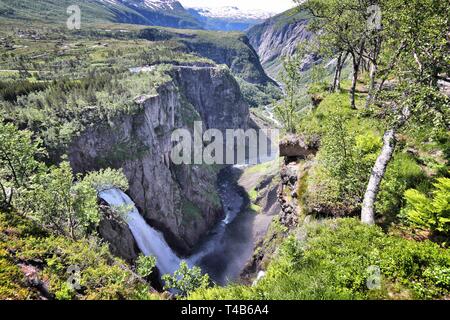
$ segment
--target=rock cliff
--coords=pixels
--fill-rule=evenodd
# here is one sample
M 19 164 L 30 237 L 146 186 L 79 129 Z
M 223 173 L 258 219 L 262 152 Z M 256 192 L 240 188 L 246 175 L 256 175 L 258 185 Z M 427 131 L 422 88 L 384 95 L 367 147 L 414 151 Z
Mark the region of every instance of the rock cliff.
M 209 166 L 183 165 L 174 165 L 169 159 L 172 146 L 171 137 L 173 130 L 180 128 L 192 130 L 194 120 L 202 120 L 206 128 L 228 129 L 239 128 L 247 128 L 249 124 L 249 111 L 235 80 L 227 68 L 213 67 L 174 67 L 171 74 L 173 80 L 158 88 L 157 95 L 140 97 L 141 111 L 137 113 L 118 117 L 110 123 L 103 123 L 88 129 L 71 144 L 69 151 L 69 159 L 76 172 L 86 172 L 104 167 L 122 168 L 129 181 L 129 194 L 146 220 L 150 225 L 163 232 L 169 244 L 181 255 L 187 255 L 223 214 L 220 200 L 216 192 L 216 185 L 217 172 Z
M 283 56 L 290 56 L 296 52 L 299 43 L 306 41 L 312 38 L 312 33 L 307 30 L 308 24 L 311 18 L 305 13 L 296 9 L 292 9 L 267 20 L 263 23 L 252 27 L 247 33 L 250 43 L 259 55 L 261 62 L 268 74 L 276 79 L 281 68 Z M 307 68 L 313 60 L 312 58 L 311 61 L 305 60 L 305 67 Z

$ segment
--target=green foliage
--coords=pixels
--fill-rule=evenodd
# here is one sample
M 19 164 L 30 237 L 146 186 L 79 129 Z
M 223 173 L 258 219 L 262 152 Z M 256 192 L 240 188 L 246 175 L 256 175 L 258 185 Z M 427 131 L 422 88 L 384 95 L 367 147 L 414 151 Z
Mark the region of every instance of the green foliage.
M 413 189 L 407 190 L 405 193 L 405 197 L 407 204 L 404 210 L 404 214 L 412 224 L 420 228 L 429 229 L 434 232 L 440 232 L 450 236 L 450 179 L 444 177 L 437 179 L 430 197 L 420 191 Z
M 26 283 L 22 273 L 19 267 L 7 260 L 4 256 L 5 253 L 0 250 L 0 299 L 5 300 L 9 299 L 22 300 L 30 299 L 33 297 L 33 293 L 26 287 Z
M 284 84 L 285 92 L 285 97 L 282 103 L 275 107 L 275 114 L 282 122 L 285 130 L 290 133 L 294 133 L 296 129 L 296 124 L 299 118 L 299 114 L 301 107 L 300 101 L 298 94 L 298 87 L 301 76 L 301 61 L 299 56 L 293 56 L 285 59 L 283 63 L 283 71 L 281 77 Z
M 102 169 L 98 171 L 88 173 L 83 179 L 83 182 L 89 185 L 93 188 L 98 192 L 99 192 L 113 188 L 118 188 L 125 192 L 129 187 L 127 178 L 124 174 L 122 169 L 117 170 L 109 168 L 105 168 L 107 169 Z
M 58 299 L 106 300 L 113 299 L 154 299 L 159 297 L 150 293 L 150 289 L 147 283 L 135 276 L 124 262 L 110 254 L 107 245 L 101 244 L 95 238 L 74 241 L 68 238 L 57 236 L 50 236 L 41 230 L 39 226 L 34 225 L 28 220 L 17 216 L 13 219 L 0 212 L 0 298 L 5 299 L 39 299 L 41 295 L 38 291 L 27 285 L 27 280 L 20 268 L 27 268 L 35 272 L 34 277 L 45 283 L 51 295 Z M 71 265 L 79 268 L 80 272 L 76 279 L 80 284 L 80 289 L 72 288 L 69 284 L 69 279 L 72 274 L 68 272 Z
M 448 295 L 450 288 L 448 280 L 450 261 L 450 255 L 447 251 L 428 241 L 421 243 L 385 235 L 381 228 L 362 225 L 354 219 L 339 219 L 310 225 L 306 230 L 306 237 L 289 237 L 282 246 L 280 254 L 270 265 L 265 276 L 254 286 L 231 285 L 224 288 L 214 287 L 210 289 L 200 289 L 192 293 L 188 298 L 195 299 L 274 299 L 278 300 L 327 299 L 401 299 L 421 298 L 429 299 Z M 368 290 L 367 281 L 371 275 L 369 266 L 378 266 L 381 272 L 381 288 Z
M 40 132 L 47 146 L 57 150 L 62 148 L 70 143 L 74 137 L 97 121 L 111 120 L 121 114 L 132 114 L 141 110 L 141 105 L 133 100 L 140 96 L 155 94 L 158 86 L 169 79 L 162 69 L 153 72 L 136 74 L 120 73 L 114 70 L 106 72 L 98 71 L 88 73 L 87 77 L 77 80 L 60 79 L 60 81 L 52 83 L 46 90 L 39 92 L 33 92 L 26 96 L 21 96 L 14 105 L 7 105 L 6 110 L 12 109 L 10 116 L 18 123 L 25 124 L 32 129 Z
M 359 135 L 346 116 L 339 112 L 333 114 L 328 114 L 324 122 L 324 129 L 325 133 L 322 139 L 320 150 L 317 156 L 318 163 L 308 178 L 308 193 L 306 199 L 306 203 L 310 210 L 325 214 L 331 214 L 335 216 L 340 216 L 356 212 L 360 207 L 365 188 L 367 184 L 371 167 L 375 163 L 377 151 L 381 148 L 381 138 L 371 130 Z
M 376 204 L 376 209 L 378 213 L 384 216 L 390 216 L 395 219 L 404 205 L 404 200 L 403 195 L 406 190 L 414 186 L 427 189 L 428 187 L 428 179 L 421 168 L 412 156 L 405 153 L 398 153 L 394 155 L 393 161 L 389 165 L 384 180 L 383 180 Z
M 282 95 L 280 91 L 276 86 L 271 83 L 268 83 L 264 85 L 259 85 L 250 83 L 244 80 L 237 76 L 236 80 L 237 80 L 244 98 L 246 100 L 250 107 L 259 107 L 269 105 L 275 101 L 281 99 Z
M 81 22 L 83 25 L 113 22 L 120 23 L 133 23 L 145 25 L 155 25 L 155 21 L 154 17 L 157 13 L 159 17 L 157 24 L 183 28 L 200 28 L 203 26 L 185 10 L 176 8 L 169 11 L 163 11 L 145 6 L 136 7 L 119 2 L 111 3 L 107 3 L 85 0 L 48 0 L 37 2 L 30 0 L 25 0 L 20 3 L 20 7 L 14 0 L 3 0 L 0 4 L 0 12 L 3 18 L 13 19 L 15 21 L 21 20 L 28 21 L 37 21 L 55 24 L 65 22 L 69 16 L 66 13 L 66 8 L 72 5 L 78 5 L 82 11 Z
M 41 143 L 40 140 L 33 140 L 31 131 L 20 131 L 12 124 L 5 124 L 0 121 L 0 183 L 1 195 L 0 193 L 1 206 L 8 208 L 12 203 L 14 192 L 20 192 L 19 190 L 28 187 L 30 176 L 38 171 L 40 165 L 37 158 L 45 154 L 44 150 L 40 147 Z
M 150 276 L 153 271 L 156 265 L 156 258 L 152 256 L 145 256 L 141 254 L 140 254 L 136 262 L 136 271 L 141 277 L 145 278 Z
M 69 237 L 73 239 L 78 239 L 88 234 L 94 230 L 100 221 L 100 217 L 97 202 L 97 192 L 90 184 L 90 182 L 80 181 L 75 184 L 75 178 L 69 163 L 63 162 L 60 166 L 51 168 L 46 172 L 36 175 L 33 179 L 33 183 L 30 188 L 22 193 L 17 206 L 20 210 L 40 223 L 46 228 L 57 234 Z
M 187 224 L 188 225 L 202 218 L 202 212 L 201 210 L 196 204 L 189 200 L 185 198 L 182 202 L 183 223 Z
M 197 289 L 203 289 L 207 288 L 210 284 L 210 279 L 208 274 L 203 275 L 201 269 L 198 267 L 193 267 L 191 270 L 188 265 L 184 260 L 180 264 L 180 268 L 172 275 L 164 275 L 162 278 L 165 283 L 165 290 L 173 289 L 177 290 L 180 296 L 185 296 Z
M 299 122 L 297 124 L 297 131 L 301 132 L 307 136 L 324 135 L 328 127 L 326 120 L 331 116 L 339 116 L 350 121 L 354 121 L 354 129 L 362 133 L 366 130 L 374 129 L 376 127 L 370 118 L 364 117 L 357 112 L 351 109 L 349 100 L 347 94 L 343 93 L 328 93 L 327 86 L 322 84 L 312 86 L 309 90 L 309 94 L 318 99 L 319 103 L 317 107 L 307 112 L 303 112 Z M 360 101 L 357 96 L 357 105 Z
M 41 91 L 46 90 L 47 84 L 43 83 L 35 83 L 27 81 L 13 82 L 15 83 L 5 82 L 0 82 L 0 95 L 5 101 L 12 102 L 16 102 L 18 97 L 23 95 L 27 95 L 35 91 Z

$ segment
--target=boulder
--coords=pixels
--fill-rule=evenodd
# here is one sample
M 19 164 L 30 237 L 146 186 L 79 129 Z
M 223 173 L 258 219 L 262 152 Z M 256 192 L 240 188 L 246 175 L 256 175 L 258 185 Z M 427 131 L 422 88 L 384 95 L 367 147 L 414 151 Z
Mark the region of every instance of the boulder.
M 317 153 L 319 146 L 319 138 L 315 137 L 309 141 L 303 137 L 295 135 L 289 135 L 281 140 L 279 145 L 280 149 L 280 156 L 290 158 L 300 158 L 305 159 L 310 155 L 314 155 Z

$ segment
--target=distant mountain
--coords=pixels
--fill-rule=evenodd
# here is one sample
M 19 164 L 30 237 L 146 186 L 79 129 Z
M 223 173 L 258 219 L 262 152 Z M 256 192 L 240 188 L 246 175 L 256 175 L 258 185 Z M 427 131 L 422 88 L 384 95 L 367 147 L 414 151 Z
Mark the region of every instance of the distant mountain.
M 74 5 L 78 5 L 81 10 L 82 23 L 96 23 L 109 22 L 137 24 L 183 28 L 202 29 L 203 27 L 201 22 L 197 20 L 176 0 L 38 0 L 23 0 L 19 1 L 15 0 L 0 0 L 0 18 L 21 19 L 52 23 L 64 23 L 68 16 L 66 11 L 69 6 Z
M 229 6 L 224 7 L 208 8 L 188 8 L 188 10 L 195 18 L 203 23 L 205 28 L 211 30 L 234 31 L 244 31 L 255 25 L 263 22 L 275 14 L 266 11 L 258 10 L 244 10 L 237 7 Z
M 299 43 L 309 40 L 313 35 L 308 31 L 307 27 L 311 18 L 305 11 L 299 11 L 296 7 L 273 17 L 260 24 L 256 25 L 248 30 L 247 35 L 251 44 L 257 52 L 264 67 L 267 73 L 274 78 L 277 78 L 282 65 L 282 57 L 291 55 L 296 52 Z M 309 57 L 311 61 L 305 60 L 304 68 L 307 69 L 314 61 Z

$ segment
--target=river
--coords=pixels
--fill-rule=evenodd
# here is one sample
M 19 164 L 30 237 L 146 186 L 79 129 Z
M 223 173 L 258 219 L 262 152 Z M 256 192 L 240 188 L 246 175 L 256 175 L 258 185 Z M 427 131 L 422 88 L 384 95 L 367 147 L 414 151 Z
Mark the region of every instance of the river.
M 204 272 L 208 273 L 213 281 L 218 284 L 224 285 L 239 278 L 240 274 L 249 258 L 251 257 L 253 249 L 252 227 L 251 218 L 243 213 L 246 207 L 244 191 L 237 185 L 236 180 L 242 169 L 235 167 L 227 167 L 221 171 L 218 177 L 218 190 L 223 206 L 225 216 L 205 238 L 195 251 L 193 255 L 185 259 L 190 266 L 200 266 Z M 128 214 L 127 222 L 140 250 L 146 255 L 154 255 L 157 260 L 157 266 L 162 274 L 171 273 L 178 269 L 181 259 L 174 253 L 165 240 L 163 234 L 148 225 L 138 211 L 130 197 L 116 187 L 100 192 L 99 196 L 109 204 L 114 207 L 126 206 L 131 208 Z

